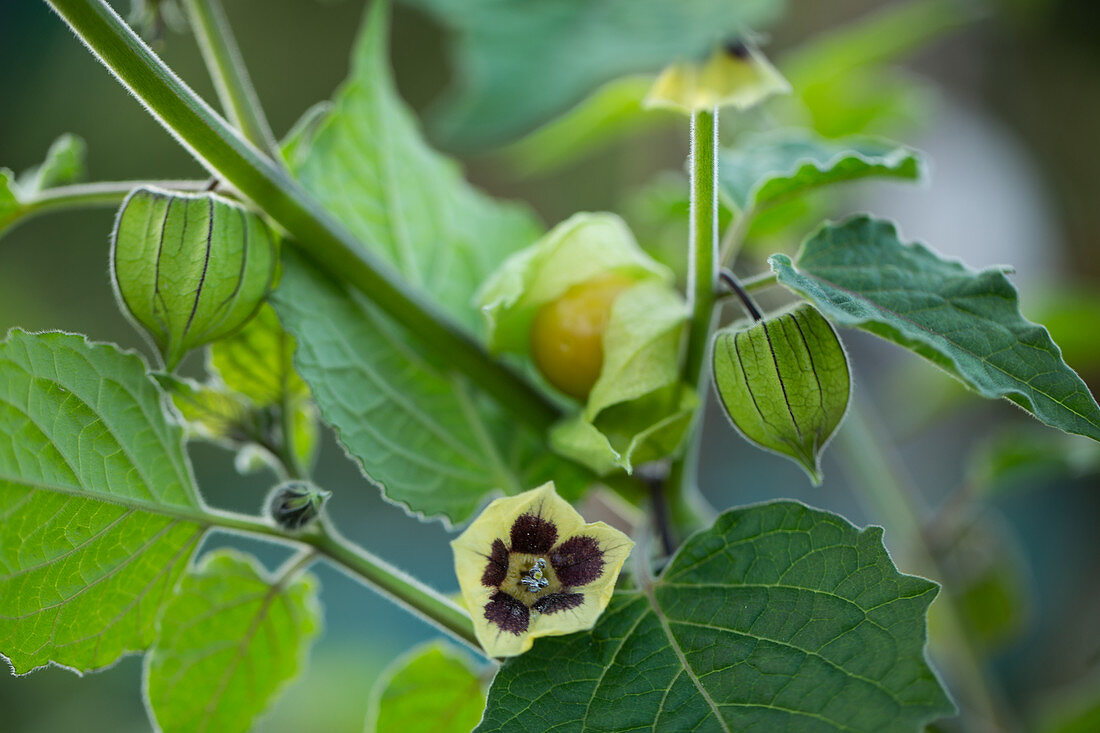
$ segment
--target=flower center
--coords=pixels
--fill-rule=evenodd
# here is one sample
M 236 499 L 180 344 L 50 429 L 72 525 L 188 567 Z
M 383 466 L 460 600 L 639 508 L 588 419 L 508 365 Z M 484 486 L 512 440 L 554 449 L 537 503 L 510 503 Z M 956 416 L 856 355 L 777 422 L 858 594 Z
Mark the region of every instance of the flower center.
M 546 559 L 539 557 L 531 568 L 521 575 L 518 582 L 525 587 L 531 593 L 537 593 L 546 588 L 549 584 L 549 580 L 545 575 L 543 571 L 546 565 Z

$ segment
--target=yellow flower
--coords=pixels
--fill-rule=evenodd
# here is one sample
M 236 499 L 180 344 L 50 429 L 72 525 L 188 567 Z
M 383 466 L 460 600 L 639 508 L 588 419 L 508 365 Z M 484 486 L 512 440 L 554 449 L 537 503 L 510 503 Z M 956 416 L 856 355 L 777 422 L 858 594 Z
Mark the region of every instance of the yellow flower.
M 572 506 L 557 495 L 552 482 L 521 494 L 493 501 L 465 531 L 452 542 L 456 572 L 466 607 L 470 610 L 478 639 L 488 655 L 495 657 L 516 656 L 528 650 L 536 637 L 567 634 L 592 627 L 611 599 L 617 577 L 634 543 L 623 533 L 601 522 L 587 524 Z
M 709 58 L 700 63 L 682 62 L 671 65 L 660 74 L 643 103 L 644 107 L 662 107 L 687 112 L 730 106 L 740 110 L 748 109 L 774 94 L 788 93 L 791 87 L 786 80 L 755 47 L 743 42 L 733 42 L 714 51 Z

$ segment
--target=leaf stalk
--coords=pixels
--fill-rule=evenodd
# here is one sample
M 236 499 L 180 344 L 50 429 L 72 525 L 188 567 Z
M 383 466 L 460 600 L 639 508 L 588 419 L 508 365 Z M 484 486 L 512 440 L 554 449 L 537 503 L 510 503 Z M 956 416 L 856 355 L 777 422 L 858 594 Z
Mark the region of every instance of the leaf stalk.
M 251 143 L 278 161 L 277 144 L 252 83 L 220 0 L 185 0 L 187 11 L 204 60 L 223 108 L 229 119 Z

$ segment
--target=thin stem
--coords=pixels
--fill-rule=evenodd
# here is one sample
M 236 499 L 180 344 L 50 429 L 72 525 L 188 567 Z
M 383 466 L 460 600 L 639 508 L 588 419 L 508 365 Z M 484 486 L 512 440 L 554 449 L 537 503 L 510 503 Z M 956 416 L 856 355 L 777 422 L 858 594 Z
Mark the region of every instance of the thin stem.
M 764 318 L 758 306 L 732 272 L 726 268 L 722 268 L 719 273 L 720 278 L 740 300 L 744 308 L 754 320 L 759 321 Z
M 272 525 L 257 517 L 217 510 L 207 509 L 202 522 L 211 527 L 262 536 L 281 543 L 309 546 L 306 554 L 319 553 L 388 598 L 409 609 L 479 652 L 481 648 L 477 641 L 469 614 L 445 596 L 403 573 L 340 535 L 336 529 L 324 523 L 317 529 L 294 533 Z
M 186 0 L 187 10 L 206 65 L 216 89 L 218 97 L 229 119 L 251 143 L 278 159 L 276 142 L 249 76 L 220 0 Z
M 921 510 L 917 507 L 918 498 L 896 456 L 896 450 L 880 427 L 873 424 L 868 407 L 855 403 L 847 416 L 845 425 L 837 437 L 837 445 L 845 468 L 874 516 L 881 517 L 895 546 L 916 565 L 917 570 L 943 582 L 946 577 L 926 543 L 922 531 Z M 934 606 L 934 613 L 938 613 L 938 638 L 932 641 L 950 665 L 952 675 L 975 719 L 994 725 L 1000 730 L 1006 724 L 998 697 L 989 684 L 978 653 L 972 644 L 949 585 L 944 584 Z
M 293 242 L 331 276 L 367 295 L 379 308 L 423 342 L 446 355 L 449 363 L 494 399 L 520 421 L 542 432 L 560 417 L 560 409 L 517 372 L 490 356 L 480 343 L 397 273 L 393 266 L 360 241 L 330 215 L 288 174 L 247 140 L 191 90 L 160 60 L 103 0 L 46 0 L 95 55 L 206 168 L 250 199 L 293 237 Z
M 334 528 L 326 524 L 318 534 L 310 536 L 309 543 L 350 572 L 401 605 L 423 617 L 480 652 L 481 648 L 476 636 L 470 615 L 451 600 L 413 578 L 403 573 L 379 558 L 342 537 Z
M 155 186 L 172 190 L 189 191 L 198 191 L 204 186 L 204 181 L 180 180 L 165 180 L 161 181 L 122 181 L 100 182 L 56 187 L 43 190 L 21 201 L 19 206 L 8 218 L 0 223 L 0 227 L 7 228 L 12 226 L 16 223 L 50 211 L 70 209 L 108 207 L 117 207 L 134 188 L 145 186 Z
M 775 272 L 765 272 L 752 277 L 740 280 L 740 285 L 745 292 L 750 293 L 768 288 L 778 284 L 778 279 Z

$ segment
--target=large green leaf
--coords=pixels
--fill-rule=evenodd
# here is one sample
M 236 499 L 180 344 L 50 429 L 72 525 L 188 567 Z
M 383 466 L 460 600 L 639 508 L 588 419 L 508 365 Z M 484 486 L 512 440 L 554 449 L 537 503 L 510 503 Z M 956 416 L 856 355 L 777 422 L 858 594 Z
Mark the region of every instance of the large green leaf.
M 328 422 L 335 427 L 344 446 L 389 498 L 423 514 L 460 521 L 469 517 L 490 491 L 519 491 L 551 478 L 576 486 L 562 471 L 576 472 L 548 454 L 534 435 L 511 422 L 443 364 L 423 355 L 421 345 L 360 296 L 335 284 L 299 257 L 289 256 L 274 303 L 284 325 L 297 341 L 296 363 Z M 326 119 L 320 123 L 307 150 L 298 150 L 297 175 L 331 212 L 470 329 L 481 328 L 483 319 L 471 302 L 476 288 L 507 255 L 538 237 L 538 228 L 525 210 L 493 201 L 468 186 L 453 163 L 430 150 L 420 138 L 413 119 L 394 92 L 386 59 L 386 6 L 375 2 L 355 56 L 353 70 Z
M 471 516 L 490 491 L 518 492 L 552 477 L 576 488 L 577 480 L 564 477 L 561 462 L 543 449 L 532 434 L 505 417 L 500 410 L 476 393 L 465 379 L 421 354 L 407 342 L 409 337 L 360 295 L 344 289 L 294 254 L 288 253 L 282 285 L 276 295 L 276 305 L 287 328 L 297 336 L 296 364 L 309 384 L 327 422 L 333 425 L 342 444 L 358 460 L 367 476 L 382 487 L 385 496 L 415 512 L 460 523 Z
M 108 345 L 94 345 L 77 336 L 57 333 L 35 334 L 13 331 L 0 345 L 0 653 L 8 657 L 16 671 L 23 674 L 50 661 L 83 671 L 107 667 L 125 654 L 146 649 L 155 638 L 155 626 L 162 607 L 205 529 L 204 514 L 183 449 L 181 431 L 164 418 L 159 390 L 147 376 L 143 360 Z
M 921 178 L 923 164 L 914 151 L 885 140 L 873 138 L 855 138 L 836 140 L 820 138 L 804 130 L 794 129 L 748 137 L 739 147 L 719 151 L 719 185 L 722 193 L 737 209 L 760 208 L 819 187 L 875 176 L 914 180 Z
M 857 529 L 840 517 L 787 500 L 725 512 L 712 527 L 690 538 L 660 578 L 640 590 L 618 591 L 593 632 L 539 640 L 530 652 L 506 662 L 493 682 L 480 732 L 565 730 L 578 731 L 688 730 L 699 731 L 919 731 L 927 721 L 952 713 L 953 707 L 925 658 L 926 612 L 938 589 L 934 582 L 898 573 L 883 546 L 881 528 Z
M 407 0 L 434 12 L 457 33 L 455 51 L 459 82 L 445 111 L 441 132 L 451 145 L 478 146 L 500 143 L 521 134 L 581 99 L 587 92 L 612 79 L 639 72 L 655 72 L 675 60 L 705 57 L 714 47 L 745 31 L 747 26 L 758 26 L 778 16 L 783 0 L 579 0 Z
M 976 272 L 955 261 L 947 260 L 922 245 L 901 243 L 894 224 L 859 215 L 839 224 L 827 225 L 804 243 L 794 264 L 788 256 L 776 253 L 768 261 L 781 282 L 811 300 L 828 316 L 842 325 L 857 326 L 921 354 L 988 398 L 1005 397 L 1022 406 L 1047 425 L 1100 440 L 1100 409 L 1084 383 L 1064 361 L 1046 329 L 1025 319 L 1020 313 L 1017 292 L 1000 268 Z
M 187 573 L 163 614 L 159 639 L 146 658 L 144 684 L 150 712 L 161 730 L 173 732 L 196 731 L 243 732 L 249 730 L 254 719 L 269 707 L 283 687 L 303 670 L 311 643 L 321 629 L 321 612 L 317 597 L 317 581 L 310 575 L 294 577 L 295 566 L 288 567 L 289 575 L 271 578 L 252 557 L 235 551 L 223 550 L 205 556 L 200 564 Z
M 416 649 L 409 655 L 398 660 L 391 671 L 376 686 L 367 725 L 367 733 L 387 733 L 394 730 L 403 733 L 469 733 L 480 720 L 485 705 L 485 693 L 482 682 L 468 659 L 440 643 L 435 642 Z
M 405 278 L 427 292 L 467 327 L 480 330 L 484 321 L 471 302 L 477 287 L 509 254 L 535 241 L 542 231 L 526 207 L 494 201 L 469 186 L 455 163 L 430 149 L 420 135 L 416 120 L 395 92 L 387 57 L 388 3 L 377 2 L 371 7 L 353 57 L 351 74 L 338 93 L 331 109 L 317 126 L 294 171 L 305 187 L 334 215 L 371 248 L 394 264 Z

